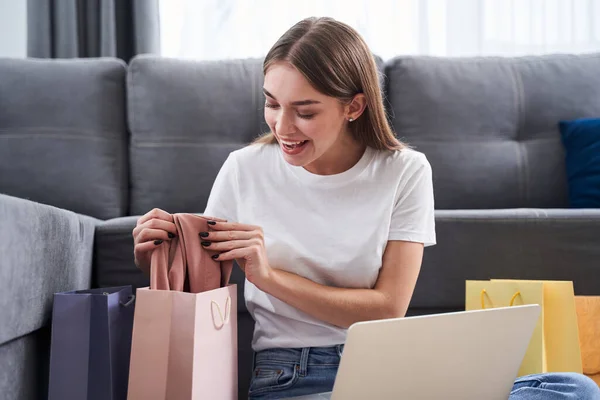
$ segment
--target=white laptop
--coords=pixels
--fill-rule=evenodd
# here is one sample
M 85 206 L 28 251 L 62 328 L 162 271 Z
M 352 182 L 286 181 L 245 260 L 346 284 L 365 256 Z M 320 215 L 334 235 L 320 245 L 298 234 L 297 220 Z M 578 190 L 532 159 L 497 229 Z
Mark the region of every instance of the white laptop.
M 540 305 L 518 306 L 410 317 L 356 323 L 350 327 L 342 357 L 332 392 L 292 398 L 296 400 L 333 400 L 374 399 L 380 400 L 419 399 L 504 400 L 508 398 L 540 314 Z

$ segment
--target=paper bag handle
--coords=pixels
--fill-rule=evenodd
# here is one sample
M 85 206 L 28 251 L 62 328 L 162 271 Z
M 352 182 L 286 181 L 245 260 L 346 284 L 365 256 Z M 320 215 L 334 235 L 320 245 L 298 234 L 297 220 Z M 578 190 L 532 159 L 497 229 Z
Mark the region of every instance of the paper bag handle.
M 135 294 L 134 296 L 133 294 L 129 296 L 129 300 L 126 302 L 120 301 L 119 304 L 124 307 L 127 307 L 131 305 L 135 300 Z M 110 295 L 110 293 L 108 292 L 103 292 L 102 294 L 106 296 Z
M 122 307 L 127 307 L 131 305 L 135 300 L 135 295 L 130 295 L 128 301 L 124 303 L 123 301 L 120 301 L 120 305 L 124 306 Z
M 228 295 L 225 304 L 225 317 L 223 314 L 219 305 L 215 300 L 211 300 L 211 310 L 213 303 L 217 308 L 217 310 L 221 319 L 221 325 L 220 327 L 224 326 L 229 320 L 230 319 L 231 303 L 231 297 L 229 296 Z
M 483 290 L 482 288 L 480 297 L 481 299 L 481 308 L 484 309 L 485 309 L 485 304 L 484 297 L 487 293 L 487 292 L 484 288 Z M 510 300 L 509 305 L 509 306 L 513 306 L 516 298 L 518 296 L 521 294 L 520 291 L 518 291 L 514 293 Z

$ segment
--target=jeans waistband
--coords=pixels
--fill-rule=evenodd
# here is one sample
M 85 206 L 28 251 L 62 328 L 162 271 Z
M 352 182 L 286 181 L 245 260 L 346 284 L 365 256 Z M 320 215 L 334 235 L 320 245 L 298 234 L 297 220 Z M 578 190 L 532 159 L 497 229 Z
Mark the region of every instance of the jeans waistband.
M 253 368 L 262 363 L 271 363 L 296 365 L 299 371 L 300 376 L 305 376 L 307 371 L 308 365 L 320 365 L 324 366 L 328 365 L 333 366 L 338 365 L 343 352 L 344 344 L 333 345 L 335 346 L 321 347 L 289 348 L 275 348 L 263 350 L 254 354 Z

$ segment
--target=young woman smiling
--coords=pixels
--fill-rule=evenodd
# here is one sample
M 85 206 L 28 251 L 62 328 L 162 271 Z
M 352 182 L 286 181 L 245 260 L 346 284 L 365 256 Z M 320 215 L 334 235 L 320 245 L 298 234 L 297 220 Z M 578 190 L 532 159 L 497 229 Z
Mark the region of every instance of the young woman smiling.
M 232 222 L 213 222 L 211 232 L 201 232 L 202 245 L 211 250 L 219 260 L 236 260 L 246 274 L 245 299 L 248 309 L 256 322 L 252 346 L 255 352 L 254 371 L 249 394 L 251 399 L 272 399 L 331 391 L 343 349 L 347 328 L 354 322 L 405 316 L 420 269 L 424 247 L 436 243 L 431 166 L 424 155 L 397 140 L 387 120 L 375 62 L 366 44 L 353 28 L 329 18 L 310 18 L 297 23 L 277 41 L 264 60 L 265 119 L 271 131 L 249 146 L 231 153 L 216 179 L 204 214 Z M 520 378 L 516 383 L 510 399 L 590 399 L 599 397 L 597 385 L 581 374 L 547 374 Z M 148 269 L 150 253 L 156 241 L 167 240 L 176 232 L 171 215 L 161 210 L 153 210 L 140 219 L 134 231 L 136 261 L 141 268 Z

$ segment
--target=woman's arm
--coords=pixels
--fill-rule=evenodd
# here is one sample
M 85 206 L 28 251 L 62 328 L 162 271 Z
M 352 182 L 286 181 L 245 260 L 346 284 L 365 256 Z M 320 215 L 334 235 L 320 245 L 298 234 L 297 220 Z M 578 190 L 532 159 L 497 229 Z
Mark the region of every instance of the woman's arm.
M 212 257 L 219 261 L 236 260 L 245 273 L 247 279 L 261 290 L 306 313 L 331 324 L 346 328 L 358 321 L 401 317 L 405 316 L 421 266 L 424 243 L 395 240 L 388 241 L 377 281 L 373 289 L 350 289 L 331 287 L 321 285 L 295 274 L 272 268 L 269 264 L 264 245 L 264 234 L 260 227 L 238 223 L 210 221 L 211 231 L 199 233 L 203 239 L 202 245 L 209 250 L 218 252 Z
M 268 278 L 264 280 L 262 290 L 316 318 L 341 327 L 347 328 L 355 322 L 378 319 L 403 317 L 407 311 L 414 289 L 421 266 L 423 251 L 423 244 L 414 242 L 398 241 L 389 241 L 383 256 L 383 264 L 374 289 L 348 289 L 324 286 L 295 274 L 275 269 L 270 270 Z

